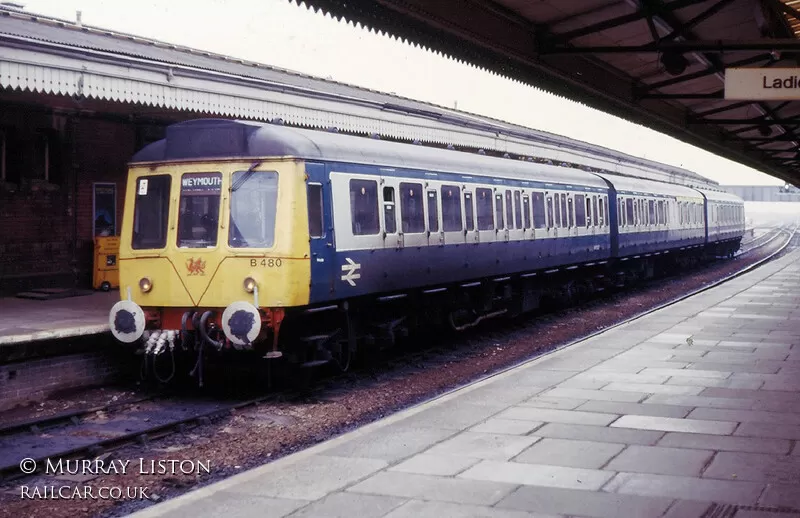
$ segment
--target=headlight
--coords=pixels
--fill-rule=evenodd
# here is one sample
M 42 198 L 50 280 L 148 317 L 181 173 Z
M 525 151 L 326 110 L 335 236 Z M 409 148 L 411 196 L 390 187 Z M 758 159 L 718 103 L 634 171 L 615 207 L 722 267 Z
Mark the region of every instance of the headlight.
M 145 293 L 149 292 L 152 288 L 152 283 L 150 279 L 146 277 L 140 279 L 139 284 L 140 290 Z
M 243 285 L 245 290 L 249 293 L 253 293 L 257 285 L 256 280 L 251 277 L 247 277 L 244 281 Z

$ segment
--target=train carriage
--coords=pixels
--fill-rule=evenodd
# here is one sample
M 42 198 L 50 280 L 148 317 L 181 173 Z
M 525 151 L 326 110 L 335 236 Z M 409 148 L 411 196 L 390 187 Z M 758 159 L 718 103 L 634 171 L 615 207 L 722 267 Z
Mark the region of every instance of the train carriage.
M 405 334 L 426 319 L 443 320 L 460 330 L 488 317 L 523 312 L 537 307 L 543 295 L 578 288 L 591 290 L 618 266 L 614 260 L 702 245 L 706 240 L 704 194 L 686 187 L 568 168 L 269 124 L 221 120 L 196 120 L 169 126 L 166 138 L 141 150 L 131 161 L 120 251 L 121 299 L 109 316 L 113 334 L 123 342 L 143 342 L 146 356 L 179 346 L 202 357 L 204 348 L 222 352 L 232 348 L 254 350 L 267 358 L 288 357 L 292 362 L 311 366 L 342 358 L 364 343 L 393 342 L 397 334 Z

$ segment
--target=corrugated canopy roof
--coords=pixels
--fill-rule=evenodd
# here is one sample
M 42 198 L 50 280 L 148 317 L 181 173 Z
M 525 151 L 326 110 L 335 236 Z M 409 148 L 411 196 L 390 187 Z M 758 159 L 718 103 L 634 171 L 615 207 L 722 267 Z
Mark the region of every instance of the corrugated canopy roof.
M 0 87 L 144 105 L 199 114 L 265 121 L 281 119 L 287 123 L 316 128 L 335 127 L 343 131 L 365 134 L 375 133 L 392 138 L 485 149 L 525 157 L 536 157 L 556 163 L 567 161 L 587 167 L 635 176 L 654 178 L 692 185 L 717 185 L 713 181 L 687 170 L 658 163 L 560 136 L 434 105 L 225 56 L 12 9 L 0 7 Z
M 798 0 L 442 0 L 304 0 L 310 6 L 427 47 L 639 123 L 796 184 L 800 184 L 800 101 L 726 101 L 724 97 L 724 74 L 727 67 L 796 67 L 800 49 Z

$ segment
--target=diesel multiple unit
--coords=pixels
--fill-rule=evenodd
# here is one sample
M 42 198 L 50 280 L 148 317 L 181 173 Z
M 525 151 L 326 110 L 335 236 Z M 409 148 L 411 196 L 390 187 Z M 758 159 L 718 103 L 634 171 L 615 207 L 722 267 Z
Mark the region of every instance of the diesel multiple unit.
M 491 316 L 516 314 L 536 308 L 544 297 L 575 297 L 710 257 L 730 256 L 738 249 L 744 230 L 743 200 L 720 191 L 531 162 L 269 124 L 222 120 L 197 120 L 169 126 L 165 139 L 145 147 L 131 161 L 120 245 L 120 300 L 109 314 L 112 331 L 121 342 L 142 344 L 147 354 L 184 351 L 202 356 L 232 350 L 252 351 L 257 357 L 282 358 L 298 365 L 318 365 L 332 360 L 345 367 L 355 349 L 389 343 L 432 320 L 461 330 Z

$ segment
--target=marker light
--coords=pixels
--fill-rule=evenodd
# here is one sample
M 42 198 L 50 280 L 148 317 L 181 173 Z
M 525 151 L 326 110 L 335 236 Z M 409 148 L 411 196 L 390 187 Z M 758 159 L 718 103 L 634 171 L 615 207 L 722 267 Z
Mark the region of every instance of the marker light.
M 140 290 L 144 293 L 151 291 L 152 287 L 152 283 L 150 279 L 146 277 L 140 279 L 139 284 Z
M 244 281 L 243 285 L 245 290 L 249 293 L 253 293 L 255 289 L 257 284 L 255 280 L 251 277 L 247 277 Z

